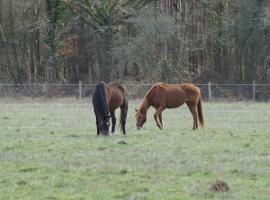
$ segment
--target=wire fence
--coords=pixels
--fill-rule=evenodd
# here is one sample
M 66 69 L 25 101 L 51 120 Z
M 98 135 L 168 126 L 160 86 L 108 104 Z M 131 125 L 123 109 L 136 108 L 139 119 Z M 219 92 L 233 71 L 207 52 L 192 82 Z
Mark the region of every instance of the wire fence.
M 14 98 L 22 97 L 43 98 L 47 98 L 51 97 L 60 98 L 67 97 L 86 98 L 92 95 L 96 84 L 82 84 L 81 82 L 77 84 L 0 84 L 0 97 L 16 97 Z M 201 89 L 202 95 L 204 100 L 215 101 L 223 100 L 236 101 L 270 101 L 270 84 L 257 84 L 254 82 L 251 84 L 215 84 L 211 83 L 203 84 L 195 84 Z M 154 84 L 122 84 L 127 90 L 129 99 L 143 98 L 145 94 L 150 88 Z

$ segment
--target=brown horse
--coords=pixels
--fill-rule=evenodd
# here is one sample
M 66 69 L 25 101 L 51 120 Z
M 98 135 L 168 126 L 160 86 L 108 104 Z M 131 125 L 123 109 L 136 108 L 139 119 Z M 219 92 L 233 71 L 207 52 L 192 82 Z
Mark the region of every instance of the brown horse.
M 107 85 L 102 81 L 98 83 L 97 83 L 92 99 L 92 101 L 96 118 L 97 135 L 101 134 L 100 133 L 100 132 L 104 135 L 108 135 L 110 123 L 109 122 L 110 116 L 112 119 L 112 133 L 116 132 L 115 131 L 116 118 L 115 115 L 115 110 L 120 107 L 121 110 L 120 115 L 120 124 L 123 134 L 126 134 L 125 126 L 126 122 L 128 108 L 127 93 L 124 87 L 121 85 L 117 83 L 112 83 Z
M 136 113 L 136 124 L 138 129 L 140 129 L 146 121 L 146 117 L 147 111 L 151 105 L 156 109 L 154 116 L 157 126 L 161 129 L 163 129 L 162 116 L 162 111 L 168 108 L 176 108 L 180 106 L 185 103 L 186 103 L 193 117 L 193 129 L 198 129 L 198 117 L 201 127 L 204 127 L 204 120 L 202 111 L 201 98 L 202 100 L 200 89 L 194 85 L 186 83 L 187 84 L 173 84 L 157 83 L 148 91 L 143 100 L 139 108 L 140 109 L 135 109 Z

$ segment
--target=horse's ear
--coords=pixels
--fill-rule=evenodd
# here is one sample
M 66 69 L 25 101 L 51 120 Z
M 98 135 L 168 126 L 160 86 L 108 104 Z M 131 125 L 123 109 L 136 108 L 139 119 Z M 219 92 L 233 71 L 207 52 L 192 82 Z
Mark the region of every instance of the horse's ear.
M 135 108 L 135 112 L 138 112 L 138 110 L 139 109 Z

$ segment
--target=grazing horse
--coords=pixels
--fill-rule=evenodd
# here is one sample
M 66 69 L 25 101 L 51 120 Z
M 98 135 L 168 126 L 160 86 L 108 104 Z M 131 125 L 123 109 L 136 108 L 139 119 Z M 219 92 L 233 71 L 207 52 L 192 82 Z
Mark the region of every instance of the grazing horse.
M 108 135 L 110 123 L 109 121 L 111 116 L 112 122 L 112 127 L 111 132 L 114 133 L 115 131 L 116 118 L 115 115 L 115 110 L 120 107 L 121 110 L 120 115 L 120 124 L 123 134 L 126 134 L 125 126 L 126 122 L 128 108 L 127 93 L 124 87 L 121 85 L 117 83 L 112 83 L 107 85 L 102 81 L 98 83 L 97 83 L 92 99 L 92 101 L 96 118 L 97 135 L 101 134 L 100 133 L 100 132 L 104 135 Z
M 194 85 L 186 83 L 187 84 L 174 84 L 156 83 L 146 94 L 139 108 L 135 109 L 136 113 L 136 124 L 138 129 L 140 129 L 146 121 L 146 117 L 147 111 L 151 105 L 156 109 L 154 116 L 157 126 L 161 129 L 163 129 L 162 116 L 162 111 L 168 108 L 176 108 L 180 106 L 185 103 L 186 103 L 193 117 L 193 129 L 198 129 L 198 117 L 201 127 L 204 127 L 204 120 L 202 111 L 201 98 L 202 100 L 200 89 Z

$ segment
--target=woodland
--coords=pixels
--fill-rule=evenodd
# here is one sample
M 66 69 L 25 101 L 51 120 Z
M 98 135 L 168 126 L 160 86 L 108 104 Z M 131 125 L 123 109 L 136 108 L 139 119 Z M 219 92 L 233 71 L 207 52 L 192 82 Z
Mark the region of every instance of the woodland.
M 220 83 L 250 83 L 254 80 L 258 83 L 270 83 L 270 0 L 264 0 L 0 0 L 0 83 L 19 84 L 54 83 L 68 84 L 81 82 L 86 83 L 94 83 L 99 80 L 103 80 L 107 82 L 116 81 L 127 83 L 150 83 L 158 81 L 171 82 L 186 82 L 205 83 L 209 81 Z

